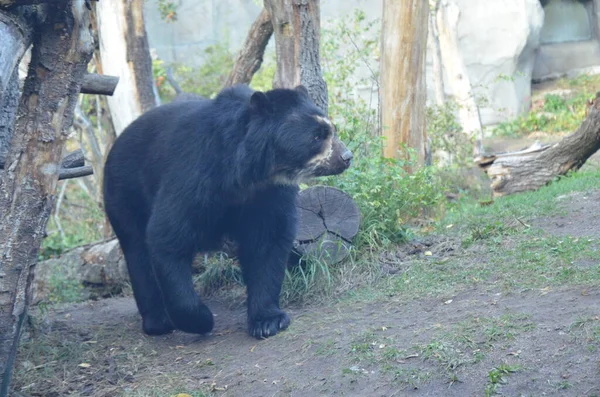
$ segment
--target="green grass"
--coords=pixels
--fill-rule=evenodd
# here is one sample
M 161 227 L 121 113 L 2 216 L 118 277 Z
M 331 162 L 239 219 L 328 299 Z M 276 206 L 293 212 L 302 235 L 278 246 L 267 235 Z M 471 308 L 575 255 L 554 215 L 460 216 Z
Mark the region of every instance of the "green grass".
M 471 229 L 490 228 L 493 234 L 502 234 L 510 229 L 511 224 L 517 227 L 521 220 L 526 223 L 528 219 L 537 217 L 557 214 L 558 208 L 557 197 L 575 192 L 584 192 L 598 187 L 598 178 L 600 178 L 600 169 L 589 166 L 580 171 L 561 178 L 536 191 L 521 193 L 495 199 L 494 205 L 482 206 L 477 202 L 467 197 L 460 205 L 448 209 L 446 216 L 438 225 L 438 231 L 443 231 L 451 225 L 457 226 L 463 235 L 468 234 Z
M 503 363 L 489 371 L 488 378 L 489 378 L 489 382 L 485 389 L 484 394 L 486 397 L 491 396 L 498 394 L 498 389 L 500 385 L 507 383 L 507 376 L 522 369 L 517 365 L 511 365 Z
M 555 84 L 556 88 L 571 91 L 566 95 L 551 93 L 545 94 L 539 103 L 534 102 L 531 111 L 513 120 L 501 123 L 493 130 L 496 136 L 513 136 L 526 134 L 537 131 L 541 131 L 549 133 L 571 133 L 577 129 L 586 116 L 587 101 L 593 98 L 600 89 L 600 75 L 582 75 L 573 79 L 563 78 Z

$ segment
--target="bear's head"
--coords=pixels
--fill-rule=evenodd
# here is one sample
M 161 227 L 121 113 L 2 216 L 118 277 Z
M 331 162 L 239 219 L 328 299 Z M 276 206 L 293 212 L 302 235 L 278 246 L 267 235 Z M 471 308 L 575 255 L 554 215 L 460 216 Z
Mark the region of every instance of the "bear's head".
M 288 184 L 297 184 L 315 177 L 341 174 L 350 166 L 353 154 L 339 138 L 336 128 L 330 120 L 311 100 L 305 87 L 300 85 L 294 89 L 276 89 L 265 92 L 254 91 L 250 99 L 250 129 L 249 134 L 260 134 L 264 140 L 263 159 L 268 170 L 269 178 L 273 183 Z

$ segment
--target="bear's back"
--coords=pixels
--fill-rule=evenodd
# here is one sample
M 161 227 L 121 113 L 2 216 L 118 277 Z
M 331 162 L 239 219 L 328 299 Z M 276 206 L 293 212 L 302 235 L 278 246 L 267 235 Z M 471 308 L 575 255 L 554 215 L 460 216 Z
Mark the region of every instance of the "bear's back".
M 112 187 L 128 193 L 134 200 L 136 195 L 147 200 L 152 200 L 167 179 L 170 188 L 178 189 L 190 186 L 187 180 L 210 175 L 212 179 L 213 174 L 231 166 L 231 154 L 236 152 L 236 147 L 243 138 L 245 126 L 247 122 L 247 104 L 252 91 L 246 86 L 236 86 L 224 90 L 214 99 L 202 99 L 178 101 L 162 105 L 149 110 L 131 123 L 116 140 L 107 158 L 105 179 L 110 179 Z M 129 172 L 111 172 L 111 169 L 125 169 Z

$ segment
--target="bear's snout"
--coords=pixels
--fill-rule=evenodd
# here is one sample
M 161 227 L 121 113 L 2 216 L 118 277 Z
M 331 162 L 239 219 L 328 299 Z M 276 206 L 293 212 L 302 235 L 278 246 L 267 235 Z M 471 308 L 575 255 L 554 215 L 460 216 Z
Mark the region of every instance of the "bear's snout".
M 353 154 L 350 150 L 346 150 L 341 156 L 342 159 L 347 165 L 349 167 L 353 158 Z

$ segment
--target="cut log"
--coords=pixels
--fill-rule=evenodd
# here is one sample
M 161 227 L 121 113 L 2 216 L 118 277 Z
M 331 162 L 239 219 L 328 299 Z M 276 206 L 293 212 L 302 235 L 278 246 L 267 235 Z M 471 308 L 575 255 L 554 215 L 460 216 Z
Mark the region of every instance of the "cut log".
M 495 197 L 507 195 L 520 192 L 536 190 L 552 181 L 557 177 L 563 175 L 572 170 L 578 170 L 600 147 L 600 102 L 598 94 L 588 110 L 587 116 L 576 132 L 566 137 L 556 144 L 550 145 L 544 145 L 537 143 L 530 147 L 521 151 L 479 156 L 475 158 L 475 162 L 485 171 L 492 181 L 491 186 Z
M 231 86 L 237 84 L 250 84 L 253 76 L 259 69 L 263 61 L 264 52 L 269 40 L 273 33 L 273 25 L 268 11 L 264 8 L 251 27 L 244 44 L 238 55 L 232 70 L 225 83 L 225 87 Z
M 96 74 L 87 74 L 84 78 L 82 84 L 80 92 L 84 94 L 94 94 L 112 96 L 116 88 L 119 81 L 119 77 L 115 76 L 111 76 Z
M 332 264 L 340 262 L 348 255 L 352 240 L 358 232 L 360 224 L 360 212 L 358 207 L 351 197 L 340 189 L 324 186 L 314 186 L 300 192 L 298 199 L 299 223 L 299 228 L 294 247 L 296 254 L 304 257 L 309 256 L 318 258 Z

